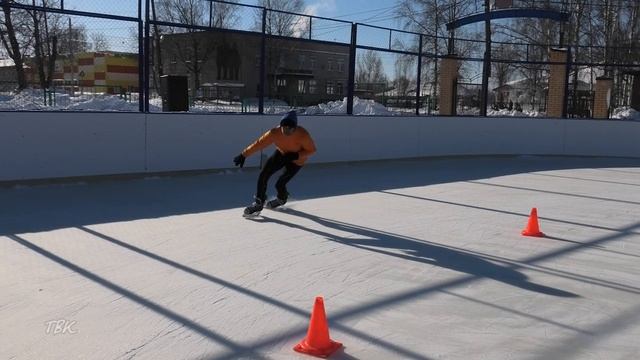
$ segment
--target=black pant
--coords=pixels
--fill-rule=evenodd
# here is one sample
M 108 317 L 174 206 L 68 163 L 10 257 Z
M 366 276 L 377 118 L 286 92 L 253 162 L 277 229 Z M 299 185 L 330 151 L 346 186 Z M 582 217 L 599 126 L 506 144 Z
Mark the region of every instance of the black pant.
M 283 155 L 276 149 L 272 156 L 269 157 L 259 176 L 257 187 L 256 197 L 264 202 L 267 198 L 266 191 L 269 179 L 276 172 L 284 167 L 285 170 L 276 182 L 277 196 L 279 199 L 286 200 L 288 196 L 286 185 L 297 173 L 302 167 L 290 161 L 286 161 Z

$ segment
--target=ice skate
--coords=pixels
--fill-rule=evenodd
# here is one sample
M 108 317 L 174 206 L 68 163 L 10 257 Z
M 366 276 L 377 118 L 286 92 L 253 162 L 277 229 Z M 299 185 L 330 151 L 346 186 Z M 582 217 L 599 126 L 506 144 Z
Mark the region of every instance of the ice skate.
M 268 202 L 267 202 L 266 206 L 268 209 L 272 209 L 272 210 L 280 207 L 286 203 L 288 201 L 278 198 L 276 198 L 272 200 Z
M 253 204 L 245 208 L 243 216 L 246 217 L 254 217 L 259 215 L 263 208 L 264 201 L 260 200 L 261 199 L 256 198 Z

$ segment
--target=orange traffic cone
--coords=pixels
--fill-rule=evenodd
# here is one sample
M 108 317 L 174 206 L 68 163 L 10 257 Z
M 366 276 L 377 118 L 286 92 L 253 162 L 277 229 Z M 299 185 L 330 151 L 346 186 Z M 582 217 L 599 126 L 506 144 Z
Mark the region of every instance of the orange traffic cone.
M 522 230 L 521 234 L 525 236 L 542 237 L 546 235 L 540 231 L 538 223 L 537 209 L 536 208 L 532 208 L 528 222 L 526 228 Z
M 306 338 L 303 340 L 293 348 L 295 351 L 315 356 L 326 358 L 342 346 L 343 345 L 330 339 L 328 326 L 322 297 L 318 296 L 315 301 Z

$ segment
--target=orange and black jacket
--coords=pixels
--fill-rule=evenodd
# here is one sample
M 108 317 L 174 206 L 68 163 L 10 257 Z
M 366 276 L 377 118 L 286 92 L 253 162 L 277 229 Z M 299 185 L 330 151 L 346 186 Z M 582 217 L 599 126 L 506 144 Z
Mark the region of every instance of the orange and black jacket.
M 294 152 L 299 153 L 299 158 L 293 162 L 301 167 L 311 155 L 316 152 L 315 144 L 307 130 L 300 126 L 298 126 L 291 135 L 287 136 L 283 134 L 280 127 L 273 128 L 266 132 L 258 139 L 243 150 L 242 155 L 247 157 L 267 147 L 273 143 L 279 152 L 283 154 Z

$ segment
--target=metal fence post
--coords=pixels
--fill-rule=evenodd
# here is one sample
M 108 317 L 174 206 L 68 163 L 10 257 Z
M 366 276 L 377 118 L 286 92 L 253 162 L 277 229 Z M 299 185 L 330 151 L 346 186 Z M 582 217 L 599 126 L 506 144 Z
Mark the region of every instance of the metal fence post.
M 150 19 L 150 1 L 156 1 L 154 0 L 146 0 L 145 7 L 145 26 L 143 38 L 144 44 L 144 65 L 141 70 L 144 71 L 143 77 L 144 79 L 144 84 L 143 89 L 141 86 L 141 94 L 143 98 L 144 104 L 144 112 L 149 112 L 149 87 L 150 89 L 149 80 L 149 70 L 148 72 L 150 61 Z
M 213 25 L 213 20 L 212 22 L 213 16 L 213 1 L 209 1 L 209 27 L 212 27 Z
M 482 97 L 480 103 L 480 116 L 486 117 L 487 115 L 488 94 L 489 84 L 489 79 L 491 75 L 491 21 L 490 15 L 491 11 L 490 6 L 490 0 L 485 0 L 485 50 L 483 66 L 482 83 Z
M 262 30 L 261 51 L 260 49 L 261 57 L 260 67 L 259 98 L 259 107 L 258 111 L 260 114 L 264 114 L 264 101 L 266 77 L 266 23 L 267 9 L 263 7 L 262 20 Z
M 139 0 L 138 3 L 138 65 L 139 79 L 138 77 L 139 107 L 139 111 L 144 113 L 145 109 L 144 95 L 142 96 L 143 92 L 143 88 L 145 80 L 144 77 L 144 70 L 146 67 L 144 61 L 143 35 L 142 4 L 142 0 Z
M 568 107 L 569 85 L 569 81 L 572 59 L 571 47 L 567 47 L 566 64 L 565 82 L 564 87 L 564 96 L 563 103 L 562 118 L 568 118 Z M 575 105 L 576 94 L 573 94 L 573 99 Z
M 421 104 L 420 100 L 421 96 L 421 73 L 423 42 L 423 34 L 419 35 L 418 58 L 417 76 L 416 93 L 416 115 L 419 116 L 420 114 L 420 110 Z
M 347 114 L 352 116 L 353 112 L 354 95 L 355 85 L 355 79 L 356 57 L 357 30 L 357 23 L 352 23 L 351 36 L 350 50 L 349 67 L 348 82 L 347 105 Z

